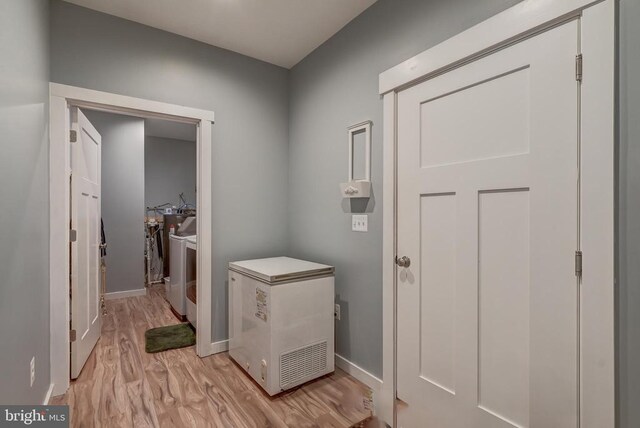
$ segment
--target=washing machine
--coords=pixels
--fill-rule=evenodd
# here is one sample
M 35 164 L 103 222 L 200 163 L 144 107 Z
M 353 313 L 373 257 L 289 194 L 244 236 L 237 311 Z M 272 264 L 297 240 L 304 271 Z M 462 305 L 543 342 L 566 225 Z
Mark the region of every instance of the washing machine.
M 168 300 L 175 315 L 182 321 L 186 321 L 186 250 L 187 240 L 196 236 L 180 236 L 175 234 L 170 236 L 170 281 L 168 296 Z

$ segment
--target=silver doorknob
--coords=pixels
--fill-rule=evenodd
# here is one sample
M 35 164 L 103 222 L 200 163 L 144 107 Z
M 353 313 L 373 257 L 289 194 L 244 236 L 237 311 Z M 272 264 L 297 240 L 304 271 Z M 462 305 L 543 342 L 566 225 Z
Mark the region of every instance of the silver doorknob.
M 401 258 L 396 257 L 396 263 L 399 267 L 403 267 L 406 268 L 410 267 L 411 261 L 407 256 L 406 256 L 399 257 Z

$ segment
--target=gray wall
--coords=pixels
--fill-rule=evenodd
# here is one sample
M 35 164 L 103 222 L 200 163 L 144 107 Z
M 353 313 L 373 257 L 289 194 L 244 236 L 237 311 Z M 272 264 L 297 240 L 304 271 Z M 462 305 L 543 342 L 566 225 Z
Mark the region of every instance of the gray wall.
M 292 255 L 336 266 L 336 284 L 337 302 L 341 304 L 341 321 L 336 322 L 337 352 L 375 375 L 381 376 L 382 370 L 382 157 L 382 102 L 378 94 L 378 74 L 516 3 L 516 0 L 432 0 L 380 0 L 295 67 L 291 73 L 290 98 L 289 236 Z M 347 180 L 348 153 L 346 141 L 346 127 L 366 119 L 373 120 L 372 161 L 373 197 L 366 207 L 341 201 L 338 184 Z M 369 212 L 369 233 L 350 232 L 351 212 Z
M 618 406 L 619 428 L 640 427 L 640 254 L 640 87 L 637 82 L 640 75 L 640 50 L 638 46 L 640 39 L 640 3 L 636 0 L 620 0 L 619 27 L 619 114 L 618 217 L 618 394 Z
M 216 232 L 213 241 L 213 292 L 215 304 L 213 318 L 216 340 L 227 338 L 227 265 L 229 261 L 287 253 L 288 124 L 288 70 L 172 34 L 76 6 L 59 0 L 52 0 L 51 5 L 51 81 L 215 111 L 217 122 L 213 128 L 212 144 L 213 148 L 213 228 Z
M 39 0 L 2 0 L 0 4 L 0 137 L 2 153 L 0 157 L 0 225 L 0 300 L 0 404 L 42 403 L 50 382 L 49 355 L 49 297 L 48 148 L 48 91 L 49 71 L 48 2 Z M 30 360 L 34 355 L 36 364 L 36 377 L 34 385 L 30 387 Z
M 175 206 L 180 206 L 179 194 L 184 192 L 184 197 L 188 203 L 196 205 L 196 142 L 150 136 L 146 136 L 144 149 L 145 206 L 152 207 L 166 203 L 170 203 Z
M 101 206 L 107 244 L 107 254 L 106 258 L 107 272 L 106 293 L 132 290 L 144 289 L 144 258 L 145 236 L 144 230 L 145 186 L 144 119 L 102 112 L 84 110 L 85 114 L 102 137 L 102 175 L 101 179 L 102 193 L 102 201 Z

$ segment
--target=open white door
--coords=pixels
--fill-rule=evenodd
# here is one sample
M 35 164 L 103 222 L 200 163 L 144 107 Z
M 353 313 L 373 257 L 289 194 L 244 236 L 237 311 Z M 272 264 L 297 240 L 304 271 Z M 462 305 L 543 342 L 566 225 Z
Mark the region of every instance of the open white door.
M 579 85 L 576 79 L 576 56 L 578 52 L 578 21 L 571 21 L 398 93 L 397 247 L 399 257 L 397 274 L 397 396 L 408 405 L 398 407 L 398 427 L 479 428 L 536 427 L 576 428 L 579 424 L 579 283 L 575 271 L 575 253 L 578 248 L 578 117 Z
M 71 226 L 71 330 L 71 378 L 76 380 L 100 336 L 101 324 L 101 314 L 99 308 L 100 227 L 101 211 L 101 136 L 78 108 L 72 106 L 71 111 Z

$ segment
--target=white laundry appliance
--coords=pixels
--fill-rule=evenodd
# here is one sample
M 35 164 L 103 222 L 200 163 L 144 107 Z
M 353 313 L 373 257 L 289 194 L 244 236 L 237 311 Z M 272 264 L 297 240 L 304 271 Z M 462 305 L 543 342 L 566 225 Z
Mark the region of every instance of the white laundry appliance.
M 180 236 L 176 234 L 170 236 L 170 282 L 168 294 L 168 300 L 175 315 L 183 321 L 186 320 L 186 273 L 187 269 L 186 262 L 186 248 L 187 240 L 192 236 Z
M 334 371 L 334 267 L 286 257 L 270 258 L 235 262 L 229 263 L 229 354 L 269 395 L 274 395 Z
M 191 323 L 194 328 L 197 328 L 197 236 L 192 236 L 187 238 L 185 246 L 185 271 L 186 311 L 186 318 Z

